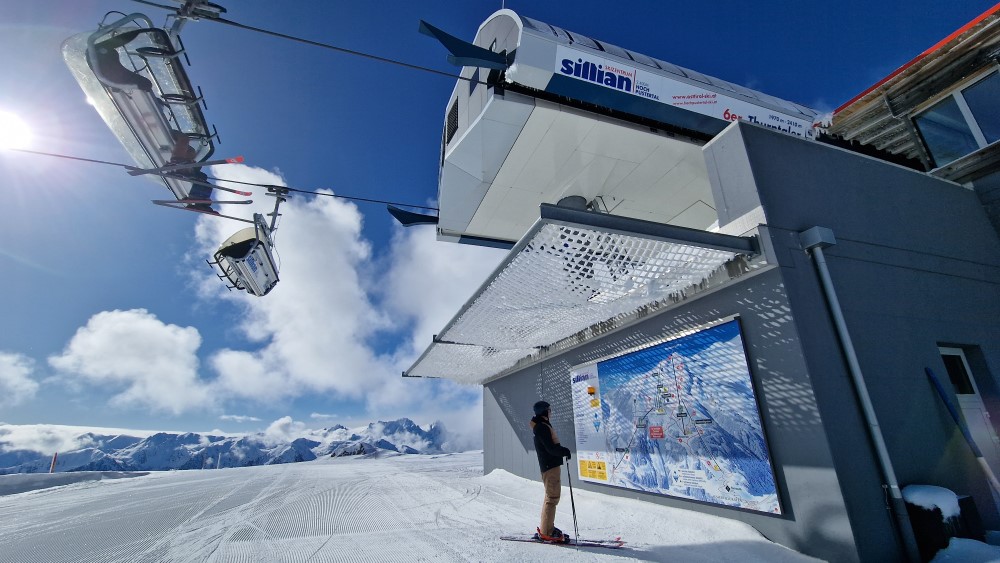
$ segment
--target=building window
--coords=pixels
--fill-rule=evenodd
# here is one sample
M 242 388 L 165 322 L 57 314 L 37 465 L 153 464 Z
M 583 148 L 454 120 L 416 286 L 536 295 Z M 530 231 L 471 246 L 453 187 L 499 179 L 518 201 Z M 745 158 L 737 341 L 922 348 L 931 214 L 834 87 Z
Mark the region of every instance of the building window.
M 445 131 L 445 144 L 450 143 L 458 129 L 458 101 L 456 98 L 447 115 Z
M 994 72 L 986 78 L 963 90 L 962 94 L 987 143 L 992 143 L 1000 139 L 1000 111 L 998 111 L 998 101 L 1000 101 L 1000 72 Z
M 1000 72 L 994 71 L 971 85 L 956 90 L 914 118 L 914 122 L 919 131 L 936 167 L 941 167 L 959 158 L 984 147 L 1000 139 L 1000 114 L 997 110 L 997 101 L 1000 97 Z

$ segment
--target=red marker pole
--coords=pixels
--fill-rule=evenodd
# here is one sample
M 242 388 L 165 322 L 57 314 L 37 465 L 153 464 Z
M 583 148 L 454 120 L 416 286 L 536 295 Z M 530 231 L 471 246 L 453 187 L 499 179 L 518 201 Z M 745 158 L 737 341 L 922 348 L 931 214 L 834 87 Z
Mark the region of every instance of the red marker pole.
M 51 461 L 49 473 L 54 473 L 54 471 L 57 461 L 58 452 L 55 452 L 53 456 Z

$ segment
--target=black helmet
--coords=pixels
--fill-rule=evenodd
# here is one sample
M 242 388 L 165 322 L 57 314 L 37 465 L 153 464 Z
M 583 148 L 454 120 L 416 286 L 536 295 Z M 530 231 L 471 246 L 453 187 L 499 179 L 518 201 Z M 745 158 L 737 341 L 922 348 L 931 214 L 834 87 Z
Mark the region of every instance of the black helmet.
M 537 401 L 533 406 L 533 411 L 536 416 L 540 416 L 544 414 L 549 411 L 550 407 L 549 403 L 545 401 Z

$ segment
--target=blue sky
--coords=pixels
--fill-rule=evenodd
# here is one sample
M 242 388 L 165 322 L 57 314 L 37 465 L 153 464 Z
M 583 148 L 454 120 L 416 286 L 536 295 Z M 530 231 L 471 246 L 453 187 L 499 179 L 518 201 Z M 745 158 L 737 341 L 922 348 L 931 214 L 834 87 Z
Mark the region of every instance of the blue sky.
M 0 421 L 146 429 L 254 431 L 280 419 L 310 427 L 408 416 L 423 424 L 439 419 L 477 440 L 481 429 L 481 388 L 398 377 L 503 256 L 497 251 L 435 242 L 433 228 L 400 229 L 381 206 L 297 195 L 287 206 L 277 236 L 283 279 L 271 294 L 261 299 L 225 291 L 203 261 L 220 241 L 242 225 L 154 206 L 148 200 L 170 196 L 161 186 L 128 176 L 120 169 L 0 150 L 4 218 L 0 223 Z M 206 93 L 208 119 L 222 135 L 218 156 L 243 155 L 247 165 L 215 169 L 214 176 L 427 205 L 436 199 L 441 126 L 454 80 L 207 22 L 193 22 L 181 33 L 193 64 L 188 75 Z M 777 2 L 666 3 L 506 2 L 506 6 L 527 16 L 824 111 L 830 111 L 990 7 L 991 1 L 781 3 Z M 164 11 L 123 0 L 0 2 L 0 111 L 18 115 L 33 130 L 31 149 L 131 164 L 127 154 L 91 107 L 63 63 L 59 48 L 65 37 L 94 28 L 107 11 L 144 12 L 162 23 Z M 420 18 L 470 41 L 479 25 L 501 2 L 283 2 L 246 0 L 226 3 L 232 20 L 453 73 L 442 47 L 416 31 Z

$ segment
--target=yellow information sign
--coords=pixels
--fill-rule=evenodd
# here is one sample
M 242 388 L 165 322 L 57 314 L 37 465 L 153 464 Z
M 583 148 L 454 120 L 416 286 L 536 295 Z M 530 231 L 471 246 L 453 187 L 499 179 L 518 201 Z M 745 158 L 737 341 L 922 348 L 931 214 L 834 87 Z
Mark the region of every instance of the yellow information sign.
M 607 475 L 606 462 L 602 461 L 586 460 L 579 460 L 580 472 L 581 477 L 597 480 L 606 481 L 608 480 Z

